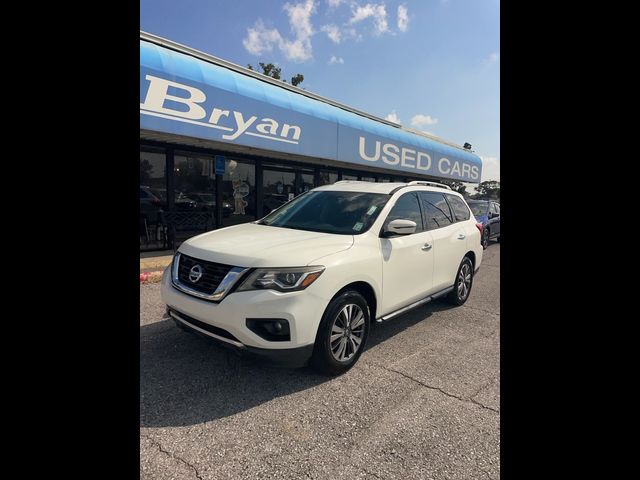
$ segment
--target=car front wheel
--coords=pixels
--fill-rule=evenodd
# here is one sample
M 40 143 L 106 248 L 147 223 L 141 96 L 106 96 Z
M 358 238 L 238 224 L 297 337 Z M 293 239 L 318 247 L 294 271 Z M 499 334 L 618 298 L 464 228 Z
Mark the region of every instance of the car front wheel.
M 311 366 L 320 373 L 331 375 L 338 375 L 347 371 L 356 363 L 363 351 L 367 338 L 370 326 L 370 315 L 368 305 L 363 296 L 356 291 L 346 291 L 337 296 L 329 303 L 323 315 L 318 331 L 313 354 L 311 360 Z

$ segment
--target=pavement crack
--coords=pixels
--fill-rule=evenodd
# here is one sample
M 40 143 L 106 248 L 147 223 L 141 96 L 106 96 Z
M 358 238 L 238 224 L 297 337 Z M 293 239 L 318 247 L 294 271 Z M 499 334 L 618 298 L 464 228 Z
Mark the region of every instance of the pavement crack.
M 485 405 L 478 401 L 472 398 L 465 399 L 465 398 L 450 393 L 438 387 L 435 387 L 424 383 L 400 371 L 396 370 L 380 365 L 380 367 L 388 371 L 396 373 L 426 388 L 437 391 L 443 394 L 448 397 L 453 398 L 465 403 L 472 403 L 482 408 L 500 414 L 499 410 L 493 408 Z
M 196 467 L 179 456 L 171 452 L 164 449 L 161 444 L 152 438 L 147 435 L 143 435 L 143 437 L 149 440 L 153 445 L 157 447 L 159 451 L 182 463 L 188 467 L 194 472 L 196 477 L 200 480 L 203 480 Z

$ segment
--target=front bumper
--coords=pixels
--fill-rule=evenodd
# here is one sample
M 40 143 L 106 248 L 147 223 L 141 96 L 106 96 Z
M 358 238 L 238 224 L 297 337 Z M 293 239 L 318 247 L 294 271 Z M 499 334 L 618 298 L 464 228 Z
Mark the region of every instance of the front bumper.
M 181 328 L 192 332 L 214 341 L 223 346 L 232 350 L 241 355 L 246 355 L 260 360 L 264 360 L 271 364 L 297 368 L 306 366 L 313 352 L 314 344 L 296 348 L 282 349 L 270 349 L 251 347 L 207 331 L 190 322 L 185 316 L 174 310 L 167 308 L 167 316 L 172 319 Z
M 269 356 L 285 359 L 311 354 L 318 326 L 329 300 L 314 294 L 311 287 L 303 291 L 283 293 L 272 290 L 264 290 L 236 292 L 227 295 L 221 302 L 217 303 L 197 298 L 179 291 L 172 285 L 169 267 L 164 272 L 161 284 L 161 296 L 168 309 L 178 316 L 182 315 L 182 321 L 173 317 L 174 321 L 180 322 L 185 327 L 241 350 L 265 356 L 269 350 Z M 289 323 L 290 341 L 268 341 L 252 331 L 247 326 L 246 318 L 261 319 L 285 319 Z M 223 329 L 222 335 L 216 334 L 216 329 Z M 198 326 L 199 321 L 207 325 Z M 189 323 L 189 317 L 195 321 Z

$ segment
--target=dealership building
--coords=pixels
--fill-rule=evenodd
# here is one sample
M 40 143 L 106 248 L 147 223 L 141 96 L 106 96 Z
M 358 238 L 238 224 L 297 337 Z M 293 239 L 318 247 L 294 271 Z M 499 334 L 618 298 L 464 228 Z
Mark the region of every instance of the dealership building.
M 173 248 L 183 239 L 203 231 L 256 220 L 306 190 L 341 180 L 356 180 L 376 182 L 402 182 L 414 180 L 455 180 L 478 184 L 481 177 L 482 160 L 467 148 L 404 127 L 207 54 L 141 31 L 140 39 L 140 251 Z

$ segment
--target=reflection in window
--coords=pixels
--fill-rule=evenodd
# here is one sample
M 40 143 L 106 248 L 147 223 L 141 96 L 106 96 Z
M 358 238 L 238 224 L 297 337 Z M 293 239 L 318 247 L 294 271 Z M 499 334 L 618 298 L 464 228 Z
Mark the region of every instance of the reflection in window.
M 324 171 L 320 171 L 320 181 L 319 186 L 323 185 L 332 184 L 338 181 L 338 173 L 336 172 Z
M 140 239 L 140 250 L 158 249 L 162 247 L 162 231 L 160 224 L 162 211 L 166 211 L 167 206 L 166 183 L 166 155 L 162 149 L 145 148 L 140 150 L 140 178 L 139 201 Z
M 223 225 L 227 226 L 250 222 L 256 219 L 255 171 L 255 164 L 251 161 L 232 159 L 225 159 L 225 173 L 223 177 Z
M 314 188 L 314 174 L 312 173 L 301 173 L 301 184 L 300 191 L 297 192 L 297 194 L 300 194 L 308 191 Z
M 455 216 L 456 221 L 461 221 L 470 219 L 470 214 L 469 210 L 463 200 L 456 196 L 448 194 L 447 198 Z
M 265 167 L 263 174 L 263 189 L 264 193 L 263 200 L 263 213 L 267 214 L 283 205 L 288 201 L 295 197 L 295 172 L 292 170 L 270 170 Z
M 434 192 L 419 192 L 423 209 L 425 212 L 427 220 L 427 226 L 429 230 L 440 228 L 449 225 L 453 223 L 453 218 L 449 206 L 444 198 L 443 194 Z
M 403 195 L 398 199 L 388 215 L 385 223 L 385 227 L 390 222 L 397 219 L 410 220 L 416 223 L 417 227 L 415 232 L 423 232 L 423 222 L 417 197 L 415 193 L 411 192 Z
M 212 157 L 199 156 L 188 154 L 176 154 L 174 166 L 175 181 L 174 198 L 174 209 L 178 212 L 215 212 L 215 175 L 214 162 Z

